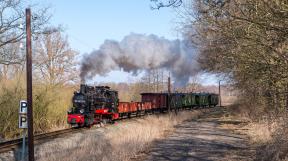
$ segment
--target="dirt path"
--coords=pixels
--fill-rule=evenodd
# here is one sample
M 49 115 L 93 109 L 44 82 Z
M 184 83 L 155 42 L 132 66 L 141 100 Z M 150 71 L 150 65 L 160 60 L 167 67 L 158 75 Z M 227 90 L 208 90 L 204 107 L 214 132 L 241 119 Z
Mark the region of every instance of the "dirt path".
M 214 109 L 211 113 L 205 115 L 199 119 L 187 121 L 180 125 L 176 127 L 175 132 L 166 138 L 162 140 L 156 141 L 152 146 L 150 150 L 136 160 L 149 160 L 155 161 L 164 160 L 191 161 L 198 160 L 202 161 L 227 160 L 242 160 L 244 161 L 253 160 L 254 152 L 248 145 L 247 138 L 245 135 L 238 134 L 231 130 L 221 128 L 221 125 L 226 124 L 237 124 L 240 122 L 228 121 L 222 121 L 221 116 L 226 112 L 223 109 L 219 110 Z

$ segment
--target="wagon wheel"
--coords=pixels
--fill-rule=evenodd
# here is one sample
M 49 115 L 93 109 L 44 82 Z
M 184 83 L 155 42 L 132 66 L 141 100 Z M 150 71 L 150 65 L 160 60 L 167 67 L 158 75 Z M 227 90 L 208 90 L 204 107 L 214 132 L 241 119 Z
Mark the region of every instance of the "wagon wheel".
M 175 106 L 174 111 L 176 115 L 178 114 L 178 110 L 180 110 L 176 107 Z

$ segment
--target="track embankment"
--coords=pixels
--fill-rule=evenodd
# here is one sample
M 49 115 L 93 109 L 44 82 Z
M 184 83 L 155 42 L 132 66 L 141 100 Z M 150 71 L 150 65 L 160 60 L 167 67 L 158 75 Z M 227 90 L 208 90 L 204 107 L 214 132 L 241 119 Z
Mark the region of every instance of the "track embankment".
M 210 112 L 203 115 L 198 119 L 194 119 L 188 120 L 179 125 L 175 126 L 175 131 L 170 135 L 164 139 L 159 140 L 154 142 L 150 148 L 144 152 L 138 155 L 135 160 L 150 160 L 148 161 L 170 160 L 185 161 L 183 160 L 200 161 L 213 161 L 217 160 L 222 161 L 241 160 L 246 161 L 253 160 L 255 155 L 255 151 L 251 147 L 248 142 L 249 140 L 247 136 L 240 133 L 239 130 L 246 130 L 242 128 L 246 123 L 241 121 L 225 119 L 226 112 L 226 108 L 215 108 Z M 233 129 L 228 127 L 233 126 Z
M 77 161 L 92 160 L 100 161 L 107 160 L 160 160 L 206 160 L 223 160 L 222 156 L 231 155 L 232 158 L 238 159 L 250 154 L 249 150 L 245 151 L 246 145 L 245 138 L 232 133 L 219 127 L 224 121 L 219 119 L 225 110 L 218 108 L 211 108 L 209 109 L 185 110 L 175 115 L 175 113 L 167 114 L 160 114 L 145 116 L 139 118 L 127 119 L 118 122 L 113 125 L 106 126 L 99 128 L 95 127 L 66 135 L 46 140 L 35 146 L 35 156 L 36 160 L 47 161 L 69 161 L 73 160 Z M 0 160 L 17 160 L 19 154 L 13 153 L 0 154 Z M 240 149 L 244 149 L 243 153 L 239 154 Z
M 163 138 L 174 130 L 174 126 L 180 124 L 185 120 L 198 117 L 209 110 L 205 109 L 198 110 L 190 110 L 180 111 L 176 116 L 174 112 L 170 114 L 162 114 L 148 115 L 130 119 L 126 119 L 119 121 L 114 124 L 98 128 L 95 126 L 89 129 L 85 129 L 78 132 L 73 132 L 68 135 L 61 135 L 61 137 L 54 137 L 53 139 L 43 140 L 43 142 L 35 145 L 35 159 L 43 161 L 56 161 L 60 160 L 64 161 L 101 160 L 129 160 L 140 152 L 145 151 L 154 140 Z M 11 151 L 9 152 L 0 154 L 0 161 L 10 161 L 18 160 L 21 151 L 15 152 Z

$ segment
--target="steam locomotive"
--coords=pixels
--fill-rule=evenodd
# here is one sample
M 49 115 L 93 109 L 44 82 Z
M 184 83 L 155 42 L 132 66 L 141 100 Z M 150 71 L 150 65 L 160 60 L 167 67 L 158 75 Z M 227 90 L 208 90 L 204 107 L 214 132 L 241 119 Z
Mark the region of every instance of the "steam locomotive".
M 76 125 L 81 127 L 85 126 L 89 127 L 92 125 L 101 121 L 113 120 L 118 119 L 119 115 L 117 109 L 119 101 L 118 96 L 118 92 L 114 90 L 111 90 L 110 87 L 106 86 L 92 86 L 84 85 L 82 84 L 79 91 L 75 91 L 72 99 L 73 105 L 73 106 L 68 112 L 68 123 L 74 126 Z
M 127 117 L 143 115 L 149 113 L 162 112 L 166 112 L 170 110 L 174 110 L 177 111 L 183 109 L 190 109 L 198 107 L 215 107 L 218 103 L 219 96 L 217 94 L 209 93 L 141 93 L 142 98 L 141 102 L 119 102 L 118 93 L 117 91 L 111 89 L 107 86 L 90 86 L 82 84 L 79 91 L 75 91 L 72 100 L 73 106 L 68 112 L 68 123 L 73 127 L 90 127 L 94 124 L 102 122 L 104 123 L 111 122 L 120 118 Z

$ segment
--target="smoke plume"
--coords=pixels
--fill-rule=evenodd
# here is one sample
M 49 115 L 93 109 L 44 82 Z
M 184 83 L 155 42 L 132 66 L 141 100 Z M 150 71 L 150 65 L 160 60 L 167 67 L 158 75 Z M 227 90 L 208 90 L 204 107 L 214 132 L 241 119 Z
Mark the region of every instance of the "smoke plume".
M 141 71 L 153 69 L 165 69 L 171 72 L 172 75 L 175 80 L 175 85 L 185 85 L 189 81 L 189 77 L 192 76 L 198 72 L 199 68 L 196 60 L 197 56 L 195 50 L 189 46 L 187 42 L 182 40 L 170 40 L 154 35 L 149 35 L 137 34 L 131 33 L 131 34 L 123 38 L 123 40 L 119 42 L 111 40 L 107 40 L 100 46 L 99 50 L 97 50 L 85 55 L 82 60 L 80 77 L 83 82 L 89 79 L 91 79 L 97 75 L 103 76 L 111 71 L 116 70 L 122 70 L 126 72 L 132 73 L 137 75 Z

